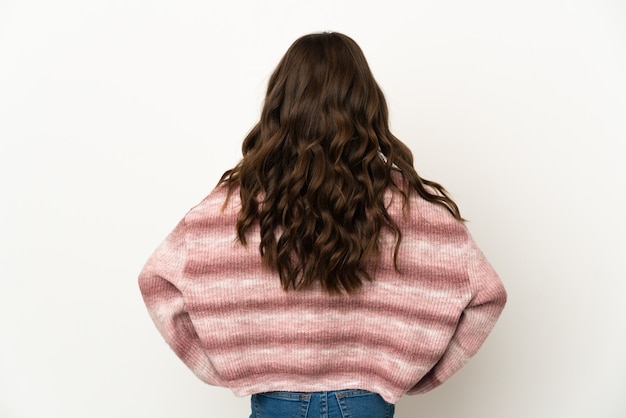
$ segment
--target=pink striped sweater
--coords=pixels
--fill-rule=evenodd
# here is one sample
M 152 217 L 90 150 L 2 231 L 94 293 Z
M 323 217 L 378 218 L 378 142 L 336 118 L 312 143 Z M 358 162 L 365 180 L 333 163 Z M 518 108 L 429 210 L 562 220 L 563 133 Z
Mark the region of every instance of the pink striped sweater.
M 207 384 L 228 387 L 238 396 L 274 390 L 301 391 L 319 391 L 359 388 L 379 393 L 387 402 L 394 403 L 403 395 L 422 393 L 435 388 L 463 366 L 479 349 L 497 320 L 506 302 L 506 292 L 499 278 L 471 237 L 464 225 L 456 220 L 442 207 L 429 203 L 413 193 L 408 211 L 403 215 L 401 196 L 388 192 L 389 212 L 404 232 L 398 258 L 399 273 L 394 269 L 392 260 L 394 237 L 385 231 L 381 238 L 382 257 L 372 282 L 366 282 L 358 293 L 348 296 L 330 296 L 318 288 L 305 291 L 284 291 L 276 274 L 261 266 L 258 228 L 251 231 L 247 247 L 236 241 L 235 223 L 240 206 L 238 191 L 234 192 L 225 207 L 226 188 L 219 186 L 187 214 L 150 257 L 140 274 L 139 286 L 152 320 L 171 348 L 194 373 Z

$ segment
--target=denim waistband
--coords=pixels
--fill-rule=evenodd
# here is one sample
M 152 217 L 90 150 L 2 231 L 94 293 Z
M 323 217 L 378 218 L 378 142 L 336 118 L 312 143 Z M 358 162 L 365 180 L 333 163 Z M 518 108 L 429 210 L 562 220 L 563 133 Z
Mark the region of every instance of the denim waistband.
M 329 395 L 333 395 L 337 394 L 338 396 L 347 397 L 351 397 L 371 394 L 375 393 L 370 391 L 359 389 L 344 389 L 342 390 L 329 391 L 307 392 L 276 391 L 263 392 L 258 394 L 262 395 L 280 399 L 298 399 L 309 398 L 314 395 L 321 395 L 325 394 Z

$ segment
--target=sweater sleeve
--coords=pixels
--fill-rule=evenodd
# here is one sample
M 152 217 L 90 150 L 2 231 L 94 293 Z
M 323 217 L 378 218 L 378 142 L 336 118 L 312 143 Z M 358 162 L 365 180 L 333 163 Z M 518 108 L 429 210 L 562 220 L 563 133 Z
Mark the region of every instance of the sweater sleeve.
M 195 375 L 208 384 L 215 385 L 219 384 L 219 378 L 212 364 L 206 355 L 202 348 L 200 340 L 189 315 L 185 308 L 185 301 L 181 290 L 186 256 L 185 233 L 185 223 L 184 218 L 154 252 L 150 257 L 140 273 L 138 281 L 140 290 L 147 309 L 156 327 L 177 356 L 193 371 Z
M 472 298 L 461 314 L 457 328 L 444 354 L 436 364 L 414 387 L 409 390 L 407 394 L 415 394 L 427 392 L 438 386 L 449 378 L 468 362 L 470 358 L 475 355 L 484 342 L 496 323 L 505 305 L 507 298 L 507 293 L 498 276 L 474 241 L 469 236 L 468 263 L 468 273 L 472 294 Z

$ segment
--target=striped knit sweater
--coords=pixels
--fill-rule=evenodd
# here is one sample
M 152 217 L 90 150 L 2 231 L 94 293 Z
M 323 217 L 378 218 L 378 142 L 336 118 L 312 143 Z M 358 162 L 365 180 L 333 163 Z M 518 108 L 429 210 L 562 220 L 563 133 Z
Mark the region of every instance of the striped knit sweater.
M 394 403 L 403 395 L 427 392 L 441 384 L 464 365 L 483 343 L 499 316 L 506 302 L 506 292 L 499 278 L 471 237 L 464 225 L 456 220 L 443 208 L 428 202 L 412 193 L 409 207 L 404 212 L 400 196 L 388 191 L 388 211 L 404 233 L 398 256 L 399 273 L 393 266 L 394 237 L 384 229 L 380 239 L 382 255 L 372 282 L 368 282 L 354 295 L 330 296 L 318 287 L 304 291 L 283 291 L 276 273 L 261 265 L 258 226 L 250 231 L 246 247 L 236 240 L 235 224 L 240 205 L 239 195 L 236 189 L 225 206 L 226 188 L 218 185 L 201 203 L 192 208 L 150 257 L 140 274 L 139 286 L 152 320 L 171 348 L 194 373 L 207 384 L 228 387 L 238 396 L 274 390 L 299 391 L 321 391 L 357 388 L 378 392 L 387 402 Z

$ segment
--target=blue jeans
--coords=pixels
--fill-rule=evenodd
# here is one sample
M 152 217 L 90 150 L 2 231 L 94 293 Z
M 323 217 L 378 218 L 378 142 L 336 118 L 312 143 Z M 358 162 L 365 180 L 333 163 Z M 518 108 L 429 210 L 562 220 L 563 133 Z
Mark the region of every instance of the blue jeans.
M 395 409 L 394 405 L 387 402 L 378 394 L 360 389 L 345 390 L 324 392 L 288 392 L 278 391 L 253 394 L 251 398 L 252 413 L 249 418 L 393 418 Z

